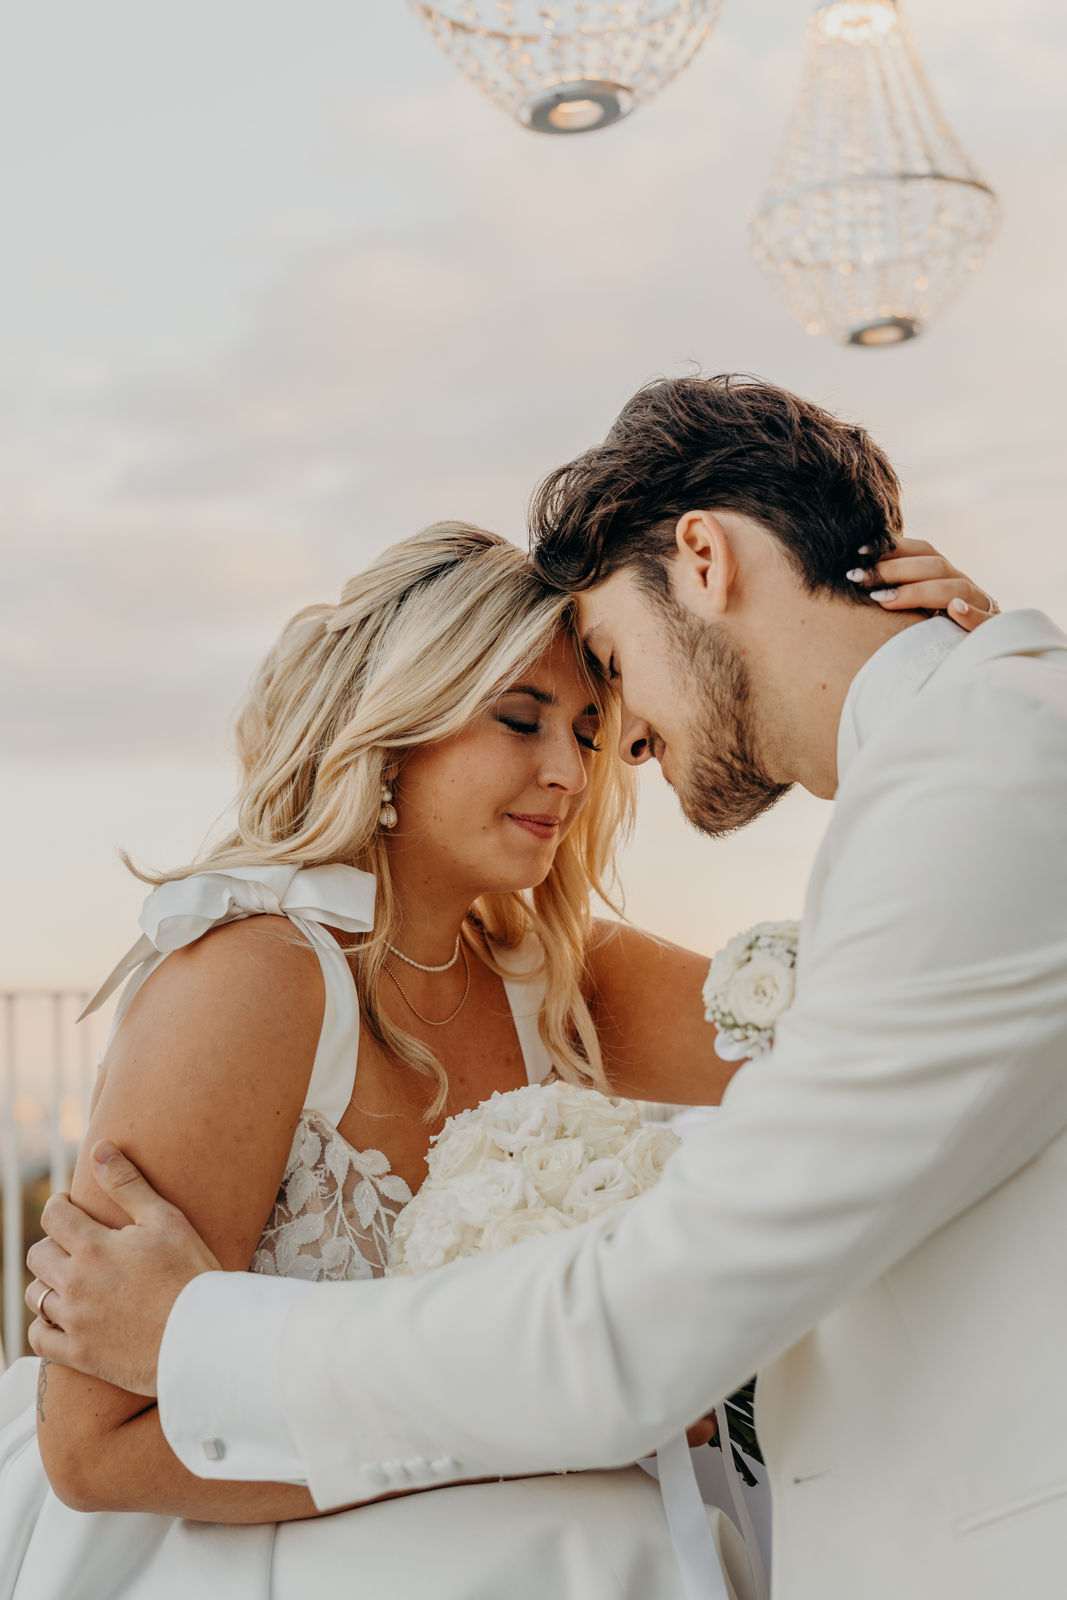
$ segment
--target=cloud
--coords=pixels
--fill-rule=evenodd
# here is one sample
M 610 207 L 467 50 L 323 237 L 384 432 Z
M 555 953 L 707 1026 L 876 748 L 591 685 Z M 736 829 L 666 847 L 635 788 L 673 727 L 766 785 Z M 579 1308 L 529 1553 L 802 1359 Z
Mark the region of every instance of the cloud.
M 1063 596 L 1049 525 L 1058 491 L 1058 415 L 1064 333 L 1059 267 L 1067 237 L 1055 194 L 1067 136 L 1048 62 L 1063 63 L 1065 28 L 1052 6 L 1031 0 L 1015 12 L 956 1 L 911 23 L 953 126 L 1004 193 L 1005 225 L 986 270 L 924 340 L 895 352 L 842 351 L 795 328 L 748 258 L 744 223 L 773 160 L 796 82 L 803 19 L 781 0 L 766 16 L 728 12 L 691 70 L 626 124 L 588 140 L 541 141 L 514 127 L 443 59 L 411 92 L 392 79 L 329 112 L 332 180 L 353 197 L 328 225 L 287 227 L 297 191 L 250 195 L 240 227 L 267 252 L 225 326 L 190 327 L 183 349 L 140 353 L 106 341 L 95 358 L 45 335 L 32 406 L 10 379 L 0 392 L 0 514 L 8 573 L 1 602 L 7 749 L 20 755 L 125 756 L 135 749 L 198 751 L 214 744 L 255 658 L 292 609 L 332 593 L 382 546 L 441 516 L 465 516 L 521 539 L 525 497 L 542 472 L 602 434 L 621 401 L 643 380 L 697 358 L 707 370 L 757 370 L 869 423 L 903 469 L 916 532 L 961 542 L 956 557 L 991 562 L 990 585 Z M 146 196 L 168 228 L 167 195 Z M 990 533 L 1011 524 L 1011 554 Z M 393 71 L 410 44 L 395 33 Z M 196 302 L 174 300 L 178 324 Z

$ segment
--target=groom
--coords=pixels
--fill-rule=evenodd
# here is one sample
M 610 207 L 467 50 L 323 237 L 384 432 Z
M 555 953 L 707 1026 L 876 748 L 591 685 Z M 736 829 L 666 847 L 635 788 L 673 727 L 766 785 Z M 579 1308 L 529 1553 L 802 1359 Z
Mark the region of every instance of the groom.
M 323 1286 L 216 1271 L 207 1249 L 118 1153 L 96 1172 L 138 1225 L 111 1233 L 58 1199 L 30 1264 L 56 1292 L 31 1337 L 37 1351 L 149 1394 L 157 1391 L 164 1430 L 181 1459 L 201 1476 L 306 1480 L 321 1508 L 448 1481 L 620 1464 L 644 1455 L 759 1370 L 758 1421 L 775 1497 L 775 1595 L 787 1600 L 1062 1600 L 1067 1576 L 1067 638 L 1038 612 L 1004 614 L 968 637 L 945 619 L 880 613 L 844 575 L 883 556 L 901 527 L 894 472 L 864 432 L 777 388 L 750 380 L 689 378 L 652 384 L 627 405 L 605 442 L 554 474 L 535 501 L 535 559 L 548 582 L 575 592 L 587 644 L 626 701 L 622 753 L 632 763 L 655 757 L 695 825 L 720 834 L 752 820 L 795 782 L 838 802 L 808 888 L 796 999 L 771 1056 L 740 1069 L 715 1120 L 674 1157 L 659 1187 L 618 1216 L 423 1278 Z

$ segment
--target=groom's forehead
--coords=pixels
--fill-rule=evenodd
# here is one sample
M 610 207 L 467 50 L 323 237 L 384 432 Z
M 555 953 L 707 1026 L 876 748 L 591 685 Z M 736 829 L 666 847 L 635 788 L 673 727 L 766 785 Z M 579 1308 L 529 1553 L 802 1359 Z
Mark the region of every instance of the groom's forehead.
M 583 648 L 595 657 L 599 657 L 608 642 L 609 626 L 600 608 L 596 607 L 594 602 L 584 594 L 577 596 L 580 635 Z
M 614 650 L 621 634 L 626 634 L 641 621 L 642 606 L 640 591 L 629 568 L 622 568 L 586 589 L 580 589 L 574 597 L 577 608 L 577 623 L 585 648 L 597 656 L 607 648 Z
M 615 629 L 629 594 L 628 573 L 617 571 L 588 588 L 581 590 L 575 595 L 580 631 L 584 645 L 595 653 L 603 643 L 607 642 Z

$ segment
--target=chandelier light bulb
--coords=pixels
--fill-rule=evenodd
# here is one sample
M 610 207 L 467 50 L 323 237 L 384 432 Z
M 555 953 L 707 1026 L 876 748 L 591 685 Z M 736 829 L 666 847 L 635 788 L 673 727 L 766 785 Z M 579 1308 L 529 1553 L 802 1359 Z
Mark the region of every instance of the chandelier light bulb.
M 447 54 L 472 82 L 529 130 L 558 136 L 589 132 L 618 121 L 656 93 L 687 66 L 711 30 L 723 0 L 572 0 L 548 5 L 537 0 L 410 0 L 412 8 Z
M 783 150 L 763 200 L 750 225 L 750 243 L 756 259 L 809 333 L 870 349 L 912 340 L 982 265 L 999 221 L 996 197 L 965 155 L 934 99 L 895 0 L 838 0 L 819 6 L 809 26 L 800 91 Z

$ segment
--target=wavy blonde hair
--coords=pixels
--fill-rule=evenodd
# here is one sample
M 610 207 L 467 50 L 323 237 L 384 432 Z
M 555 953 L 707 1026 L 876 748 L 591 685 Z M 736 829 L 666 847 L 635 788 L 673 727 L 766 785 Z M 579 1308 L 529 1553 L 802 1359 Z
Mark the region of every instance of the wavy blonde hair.
M 402 773 L 405 752 L 456 735 L 482 714 L 563 634 L 571 638 L 602 718 L 605 751 L 616 749 L 620 716 L 617 699 L 587 661 L 579 642 L 572 600 L 540 582 L 523 551 L 496 535 L 463 523 L 443 521 L 394 546 L 345 586 L 339 605 L 312 605 L 293 617 L 257 672 L 235 724 L 241 772 L 236 827 L 189 865 L 145 880 L 159 884 L 216 867 L 257 864 L 311 866 L 342 862 L 372 873 L 378 884 L 376 927 L 350 949 L 362 1014 L 372 1034 L 391 1054 L 437 1085 L 426 1119 L 437 1117 L 447 1101 L 447 1074 L 429 1047 L 391 1023 L 378 1001 L 378 980 L 397 916 L 385 837 L 378 823 L 382 782 Z M 607 1087 L 596 1031 L 583 992 L 594 893 L 613 905 L 616 845 L 633 820 L 633 776 L 607 753 L 593 764 L 586 802 L 558 849 L 546 879 L 530 891 L 491 892 L 476 900 L 462 935 L 501 977 L 507 972 L 493 961 L 493 946 L 512 950 L 532 930 L 541 942 L 546 991 L 539 1032 L 560 1075 L 570 1081 Z

